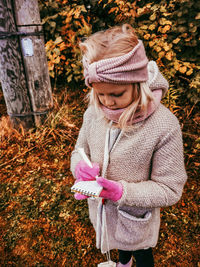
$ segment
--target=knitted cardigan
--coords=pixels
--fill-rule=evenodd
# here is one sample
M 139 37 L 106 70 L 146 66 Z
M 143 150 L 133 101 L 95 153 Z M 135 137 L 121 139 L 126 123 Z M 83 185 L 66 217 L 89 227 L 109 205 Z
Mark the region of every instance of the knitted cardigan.
M 137 123 L 133 129 L 126 132 L 122 130 L 110 152 L 107 166 L 104 172 L 104 177 L 111 180 L 120 182 L 123 186 L 123 194 L 121 199 L 116 202 L 107 200 L 105 204 L 105 208 L 107 216 L 107 226 L 110 249 L 133 250 L 143 249 L 149 247 L 154 247 L 157 243 L 160 224 L 160 207 L 166 207 L 174 204 L 180 199 L 187 177 L 184 165 L 182 137 L 180 126 L 177 119 L 167 108 L 160 104 L 156 111 L 144 121 Z M 85 111 L 83 124 L 80 130 L 76 145 L 71 157 L 71 170 L 74 176 L 75 165 L 81 160 L 77 147 L 83 147 L 86 153 L 92 162 L 97 162 L 102 169 L 104 158 L 104 146 L 108 125 L 103 118 L 99 118 L 95 112 L 94 108 L 91 106 Z M 88 199 L 89 211 L 89 217 L 96 231 L 98 231 L 97 226 L 97 211 L 102 199 Z M 105 237 L 101 240 L 101 250 L 106 252 L 107 248 Z M 97 247 L 100 248 L 100 244 L 97 243 Z

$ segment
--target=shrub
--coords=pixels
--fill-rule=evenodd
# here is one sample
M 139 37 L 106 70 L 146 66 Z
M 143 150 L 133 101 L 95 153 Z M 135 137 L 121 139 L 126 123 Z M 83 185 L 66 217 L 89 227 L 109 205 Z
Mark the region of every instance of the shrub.
M 200 42 L 198 36 L 200 21 L 200 17 L 198 12 L 200 5 L 198 1 L 181 0 L 159 1 L 148 1 L 138 0 L 134 1 L 106 0 L 95 0 L 75 1 L 59 0 L 55 1 L 47 0 L 45 1 L 39 1 L 42 20 L 46 35 L 46 47 L 50 76 L 54 79 L 62 79 L 74 90 L 84 88 L 84 83 L 82 73 L 82 65 L 80 61 L 80 52 L 78 44 L 82 37 L 87 36 L 96 31 L 107 28 L 116 24 L 129 23 L 134 26 L 137 33 L 144 42 L 149 59 L 156 61 L 164 75 L 166 76 L 170 83 L 170 87 L 169 94 L 165 100 L 166 104 L 169 105 L 169 99 L 177 94 L 177 99 L 182 101 L 186 98 L 192 103 L 196 104 L 199 100 L 199 92 L 200 78 L 198 73 L 199 69 Z

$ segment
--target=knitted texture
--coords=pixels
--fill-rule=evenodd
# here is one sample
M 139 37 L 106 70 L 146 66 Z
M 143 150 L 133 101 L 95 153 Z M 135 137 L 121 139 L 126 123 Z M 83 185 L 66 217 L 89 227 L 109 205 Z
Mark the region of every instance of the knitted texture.
M 155 246 L 157 242 L 160 222 L 160 207 L 170 206 L 174 204 L 180 199 L 185 182 L 187 178 L 184 165 L 182 139 L 181 130 L 177 118 L 166 108 L 161 103 L 157 110 L 146 120 L 137 124 L 137 126 L 127 132 L 122 131 L 119 135 L 117 140 L 111 150 L 109 156 L 109 162 L 104 177 L 111 180 L 120 182 L 123 186 L 123 194 L 120 200 L 114 202 L 107 200 L 105 206 L 107 217 L 107 223 L 110 249 L 132 250 L 136 250 Z M 83 147 L 90 160 L 99 164 L 101 171 L 104 155 L 105 136 L 107 131 L 108 124 L 96 114 L 94 109 L 91 105 L 84 114 L 84 119 L 74 151 L 72 152 L 71 163 L 71 170 L 74 175 L 76 165 L 80 160 L 80 156 L 76 149 L 78 147 Z M 96 230 L 97 220 L 97 212 L 99 203 L 99 199 L 93 200 L 88 199 L 90 219 Z M 102 245 L 106 250 L 107 246 L 103 239 Z
M 159 70 L 159 69 L 155 61 L 149 61 L 147 68 L 148 68 L 148 78 L 147 82 L 149 86 L 149 87 L 153 92 L 153 90 L 162 89 L 163 93 L 163 97 L 165 95 L 167 91 L 169 86 L 168 82 L 163 76 Z
M 139 40 L 137 45 L 133 49 L 133 50 L 126 54 L 121 56 L 105 59 L 100 60 L 96 62 L 90 64 L 84 56 L 83 57 L 84 76 L 86 85 L 90 87 L 93 82 L 103 82 L 112 83 L 125 84 L 132 83 L 143 82 L 148 80 L 147 65 L 148 61 L 143 44 L 141 40 Z

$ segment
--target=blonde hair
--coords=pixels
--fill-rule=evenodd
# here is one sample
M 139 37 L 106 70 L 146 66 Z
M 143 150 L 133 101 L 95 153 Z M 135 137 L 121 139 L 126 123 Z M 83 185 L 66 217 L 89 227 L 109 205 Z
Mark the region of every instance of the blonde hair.
M 100 31 L 88 37 L 85 41 L 80 43 L 80 48 L 82 53 L 87 60 L 90 64 L 97 61 L 104 59 L 120 56 L 129 53 L 138 43 L 138 38 L 133 28 L 128 24 L 124 24 L 121 26 L 117 26 L 110 28 L 105 31 Z M 129 105 L 120 117 L 117 127 L 124 129 L 128 127 L 128 121 L 134 116 L 136 112 L 141 111 L 146 113 L 149 102 L 153 99 L 152 93 L 146 81 L 140 83 L 135 85 L 133 89 L 133 103 Z M 97 95 L 93 89 L 88 95 L 89 99 L 89 104 L 94 106 L 97 112 L 101 117 L 102 113 L 99 100 Z
M 100 31 L 95 33 L 89 37 L 83 42 L 79 44 L 82 53 L 87 59 L 90 64 L 92 63 L 103 59 L 115 57 L 123 55 L 131 51 L 138 43 L 138 39 L 133 28 L 128 24 L 125 24 L 121 26 L 116 26 L 112 28 L 110 28 L 105 31 Z

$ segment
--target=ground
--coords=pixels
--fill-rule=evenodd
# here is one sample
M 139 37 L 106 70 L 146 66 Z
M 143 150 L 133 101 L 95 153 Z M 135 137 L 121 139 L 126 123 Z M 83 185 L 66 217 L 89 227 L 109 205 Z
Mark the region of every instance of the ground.
M 0 236 L 0 266 L 7 266 L 91 266 L 95 266 L 106 259 L 95 247 L 95 233 L 89 220 L 86 200 L 76 202 L 70 189 L 74 181 L 69 169 L 70 163 L 70 155 L 75 143 L 82 120 L 82 115 L 86 107 L 84 100 L 84 94 L 80 94 L 78 98 L 71 92 L 54 96 L 55 108 L 45 124 L 39 129 L 27 131 L 22 130 L 16 131 L 11 128 L 6 112 L 5 104 L 0 93 L 1 118 L 0 133 Z M 178 114 L 183 131 L 186 170 L 188 174 L 188 180 L 185 186 L 182 198 L 176 205 L 161 210 L 161 227 L 158 245 L 153 249 L 156 267 L 172 266 L 191 267 L 200 266 L 199 254 L 198 207 L 198 169 L 199 165 L 198 156 L 197 136 L 198 118 L 195 108 L 185 106 L 184 113 Z M 118 260 L 117 252 L 112 250 L 111 254 L 114 261 Z

